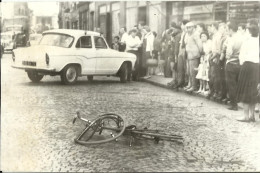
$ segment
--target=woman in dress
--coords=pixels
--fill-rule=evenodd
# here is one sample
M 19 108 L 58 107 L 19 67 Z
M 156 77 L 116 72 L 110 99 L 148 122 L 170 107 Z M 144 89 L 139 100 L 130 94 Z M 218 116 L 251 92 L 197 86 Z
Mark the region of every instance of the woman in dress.
M 256 25 L 248 24 L 247 27 L 247 32 L 248 30 L 250 35 L 247 40 L 242 44 L 239 57 L 241 68 L 238 81 L 237 95 L 236 100 L 237 98 L 237 102 L 241 102 L 243 103 L 244 115 L 243 119 L 238 119 L 238 121 L 246 122 L 250 122 L 250 121 L 254 122 L 255 120 L 254 112 L 256 103 L 257 103 L 257 96 L 258 94 L 257 87 L 259 83 L 259 27 Z
M 209 58 L 212 52 L 211 46 L 212 44 L 211 40 L 209 39 L 209 35 L 207 32 L 203 32 L 200 34 L 201 42 L 202 40 L 203 52 L 200 60 L 200 64 L 198 68 L 198 73 L 196 77 L 196 78 L 200 80 L 200 88 L 198 92 L 196 93 L 200 93 L 207 96 L 207 92 L 206 90 L 209 79 L 208 70 L 209 72 Z

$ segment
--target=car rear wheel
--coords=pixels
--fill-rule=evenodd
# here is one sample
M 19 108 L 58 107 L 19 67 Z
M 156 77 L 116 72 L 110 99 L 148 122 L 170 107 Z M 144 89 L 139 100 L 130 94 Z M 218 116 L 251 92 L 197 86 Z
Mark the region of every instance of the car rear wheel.
M 124 83 L 128 80 L 129 80 L 130 71 L 127 64 L 125 63 L 121 66 L 119 74 L 120 80 L 120 82 Z
M 32 71 L 28 71 L 27 74 L 29 78 L 32 82 L 36 83 L 40 81 L 41 81 L 44 76 L 45 75 L 40 75 L 36 72 Z
M 73 65 L 68 65 L 70 66 L 65 67 L 62 72 L 61 75 L 61 79 L 64 84 L 69 84 L 67 85 L 74 84 L 75 84 L 77 80 L 78 76 L 78 70 L 77 66 Z
M 89 75 L 88 77 L 87 75 L 88 81 L 92 82 L 93 80 L 93 76 Z

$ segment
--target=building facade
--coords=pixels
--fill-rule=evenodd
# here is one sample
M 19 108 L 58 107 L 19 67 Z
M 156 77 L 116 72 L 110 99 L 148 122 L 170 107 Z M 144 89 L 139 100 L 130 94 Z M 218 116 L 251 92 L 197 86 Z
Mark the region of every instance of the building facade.
M 81 2 L 77 3 L 77 8 L 74 9 L 73 2 L 61 2 L 60 14 L 63 24 L 59 26 L 62 28 L 69 28 L 93 30 L 100 30 L 103 34 L 109 43 L 111 43 L 113 36 L 118 35 L 120 27 L 125 27 L 129 30 L 140 21 L 142 21 L 151 27 L 151 30 L 157 32 L 159 37 L 165 29 L 169 27 L 171 21 L 175 21 L 178 25 L 184 18 L 190 20 L 196 23 L 202 22 L 206 24 L 212 23 L 214 21 L 221 21 L 225 22 L 231 20 L 241 23 L 245 23 L 248 18 L 259 18 L 259 1 L 233 1 L 226 2 L 222 1 L 96 1 L 94 2 Z M 67 10 L 67 14 L 63 12 Z

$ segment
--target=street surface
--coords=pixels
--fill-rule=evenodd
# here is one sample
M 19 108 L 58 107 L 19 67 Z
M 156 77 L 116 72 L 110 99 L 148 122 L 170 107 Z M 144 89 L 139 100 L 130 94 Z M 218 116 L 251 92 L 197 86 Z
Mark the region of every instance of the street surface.
M 1 171 L 50 171 L 59 172 L 92 171 L 96 172 L 101 171 L 127 172 L 142 171 L 156 172 L 161 171 L 260 171 L 260 122 L 252 123 L 237 122 L 235 119 L 242 115 L 242 110 L 236 111 L 228 111 L 225 105 L 221 105 L 202 98 L 196 97 L 183 93 L 179 93 L 141 82 L 120 83 L 118 78 L 96 77 L 92 83 L 88 82 L 86 77 L 79 78 L 79 82 L 73 86 L 66 86 L 61 84 L 59 76 L 55 77 L 45 76 L 39 84 L 32 84 L 24 71 L 11 68 L 11 54 L 5 54 L 1 61 L 1 136 Z M 147 140 L 137 141 L 131 148 L 126 137 L 120 137 L 119 141 L 93 146 L 83 146 L 74 143 L 74 138 L 84 129 L 81 123 L 72 124 L 72 119 L 78 109 L 87 119 L 94 119 L 97 115 L 110 112 L 119 114 L 130 124 L 135 124 L 139 127 L 165 130 L 172 133 L 184 135 L 184 143 L 180 144 L 172 142 L 161 142 L 157 144 Z

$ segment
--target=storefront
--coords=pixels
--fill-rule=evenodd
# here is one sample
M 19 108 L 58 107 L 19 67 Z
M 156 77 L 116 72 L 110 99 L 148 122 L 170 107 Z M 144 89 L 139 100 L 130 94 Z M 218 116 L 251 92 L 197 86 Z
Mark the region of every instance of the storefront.
M 247 1 L 242 2 L 243 1 L 239 2 L 230 2 L 228 8 L 228 16 L 227 14 L 228 20 L 236 21 L 238 23 L 246 23 L 248 18 L 255 18 L 259 19 L 260 7 L 260 2 L 256 1 L 251 1 L 245 2 Z
M 89 10 L 89 2 L 79 2 L 78 6 L 79 16 L 79 29 L 86 30 L 88 30 L 89 29 L 87 23 L 88 23 L 89 15 L 88 8 Z
M 112 3 L 111 6 L 111 17 L 112 29 L 111 27 L 112 31 L 112 37 L 117 36 L 119 34 L 120 24 L 120 2 L 114 2 L 116 3 Z

